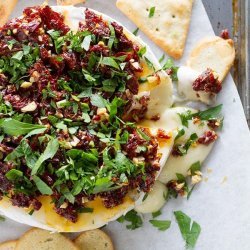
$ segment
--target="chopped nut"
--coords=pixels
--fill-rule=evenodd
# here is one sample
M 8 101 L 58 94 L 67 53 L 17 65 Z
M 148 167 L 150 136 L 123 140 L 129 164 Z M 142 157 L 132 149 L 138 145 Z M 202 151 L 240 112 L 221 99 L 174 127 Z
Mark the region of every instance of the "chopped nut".
M 34 71 L 31 76 L 30 79 L 31 82 L 37 82 L 38 81 L 40 77 L 40 73 L 38 71 Z
M 28 88 L 32 86 L 32 82 L 24 81 L 26 82 L 24 82 L 19 86 L 22 88 Z
M 202 172 L 198 170 L 194 172 L 196 173 L 195 174 L 199 176 L 202 176 Z
M 107 109 L 105 108 L 98 108 L 97 111 L 97 115 L 100 116 L 100 121 L 107 120 L 109 119 L 109 114 L 107 113 Z
M 152 84 L 154 83 L 158 83 L 159 82 L 159 78 L 156 76 L 148 76 L 147 79 L 148 82 Z
M 42 36 L 38 36 L 38 39 L 41 43 L 43 39 L 42 40 Z
M 81 141 L 75 136 L 73 136 L 73 141 L 70 142 L 71 146 L 73 147 L 77 146 L 77 144 Z
M 181 190 L 185 185 L 185 183 L 181 183 L 177 184 L 175 188 L 176 188 L 177 191 Z
M 64 117 L 62 113 L 58 111 L 56 111 L 55 116 L 59 118 L 63 118 Z
M 15 34 L 17 33 L 17 29 L 15 29 L 17 28 L 13 29 L 12 33 L 13 31 L 13 34 Z
M 68 203 L 64 202 L 60 207 L 60 208 L 64 209 L 68 207 Z
M 29 31 L 27 30 L 23 30 L 24 33 L 26 33 L 24 34 L 28 36 L 29 35 Z
M 82 197 L 82 202 L 83 204 L 89 201 L 87 197 Z
M 98 44 L 98 45 L 103 46 L 105 46 L 105 43 L 103 41 L 99 41 Z
M 202 177 L 198 175 L 193 175 L 191 179 L 192 184 L 196 184 L 200 182 L 202 179 Z
M 37 105 L 36 102 L 32 101 L 34 102 L 32 102 L 28 104 L 22 108 L 21 107 L 21 112 L 28 112 L 35 111 L 37 109 Z
M 133 67 L 137 70 L 140 70 L 141 68 L 140 64 L 138 62 L 135 62 L 131 63 Z

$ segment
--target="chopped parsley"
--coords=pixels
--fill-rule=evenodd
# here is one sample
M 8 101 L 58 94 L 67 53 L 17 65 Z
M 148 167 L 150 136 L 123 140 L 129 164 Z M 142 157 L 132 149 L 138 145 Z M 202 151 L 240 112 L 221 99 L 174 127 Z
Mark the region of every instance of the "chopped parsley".
M 160 210 L 157 211 L 152 213 L 152 217 L 155 218 L 161 215 L 162 214 Z
M 155 7 L 151 7 L 149 10 L 149 14 L 148 17 L 151 18 L 154 16 L 155 12 Z
M 143 223 L 141 216 L 139 216 L 135 210 L 133 210 L 129 211 L 126 215 L 124 215 L 117 219 L 117 221 L 121 223 L 126 222 L 124 221 L 131 223 L 127 225 L 126 224 L 126 228 L 130 230 L 134 230 L 138 228 L 142 227 Z
M 219 105 L 211 108 L 210 108 L 206 110 L 197 112 L 198 113 L 193 113 L 189 110 L 186 112 L 178 114 L 181 120 L 183 126 L 189 127 L 188 126 L 188 121 L 194 119 L 192 118 L 196 117 L 202 120 L 209 121 L 207 120 L 222 119 L 220 116 L 220 115 L 222 108 L 222 104 Z
M 0 216 L 0 222 L 4 222 L 5 221 L 5 217 L 1 215 Z
M 177 72 L 179 68 L 180 67 L 175 66 L 173 60 L 169 58 L 163 66 L 162 68 L 163 70 L 167 70 L 168 75 L 169 74 L 173 81 L 178 81 Z
M 149 222 L 155 227 L 159 229 L 157 230 L 164 231 L 165 231 L 170 228 L 171 224 L 171 221 L 169 220 L 150 220 Z
M 139 31 L 139 28 L 136 28 L 133 32 L 134 35 L 137 36 Z
M 186 248 L 191 249 L 189 248 L 194 248 L 200 234 L 201 230 L 201 229 L 200 225 L 196 222 L 195 221 L 191 222 L 191 218 L 187 215 L 181 211 L 175 211 L 174 213 L 176 221 L 177 221 L 179 228 L 183 238 L 184 239 L 186 244 Z

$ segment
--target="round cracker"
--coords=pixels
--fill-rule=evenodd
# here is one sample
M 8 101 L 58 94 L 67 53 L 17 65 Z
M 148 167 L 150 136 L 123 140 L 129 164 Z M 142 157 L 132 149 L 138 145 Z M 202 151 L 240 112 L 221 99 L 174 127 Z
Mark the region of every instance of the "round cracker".
M 82 233 L 74 240 L 75 244 L 79 247 L 80 250 L 114 250 L 113 244 L 111 239 L 106 233 L 101 230 L 97 229 L 94 230 L 86 231 Z
M 235 57 L 235 50 L 233 41 L 230 39 L 225 40 L 218 36 L 214 36 L 203 39 L 199 42 L 196 45 L 191 52 L 187 62 L 187 66 L 199 72 L 203 72 L 208 68 L 210 68 L 215 71 L 216 71 L 219 76 L 219 80 L 222 81 L 225 77 L 233 64 Z
M 15 240 L 9 240 L 11 241 L 7 241 L 0 244 L 0 250 L 14 250 L 16 246 L 17 241 Z
M 36 228 L 33 228 L 25 233 L 17 242 L 15 249 L 16 250 L 34 250 L 32 249 L 41 250 L 59 250 L 63 249 L 72 250 L 79 250 L 79 248 L 69 239 L 63 236 L 62 234 L 58 233 L 52 233 L 48 231 Z

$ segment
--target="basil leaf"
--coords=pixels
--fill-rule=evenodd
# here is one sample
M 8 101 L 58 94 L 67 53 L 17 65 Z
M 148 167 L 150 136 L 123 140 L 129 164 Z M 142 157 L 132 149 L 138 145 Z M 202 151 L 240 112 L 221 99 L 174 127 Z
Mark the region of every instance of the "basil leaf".
M 7 179 L 11 181 L 14 181 L 18 180 L 23 177 L 23 172 L 19 171 L 21 170 L 14 169 L 12 169 L 8 171 L 5 176 L 6 176 Z
M 33 167 L 32 170 L 31 174 L 34 175 L 37 173 L 42 163 L 48 159 L 49 159 L 53 158 L 57 151 L 59 147 L 59 143 L 57 139 L 53 139 L 49 141 L 45 150 L 40 156 Z
M 52 195 L 53 193 L 52 189 L 43 181 L 37 176 L 33 176 L 33 180 L 35 183 L 38 189 L 41 193 L 41 194 L 46 195 Z
M 106 106 L 107 102 L 102 96 L 98 94 L 95 94 L 91 96 L 90 100 L 92 105 L 97 107 L 100 108 L 104 108 Z
M 86 51 L 88 51 L 90 47 L 91 39 L 92 41 L 92 36 L 90 35 L 86 35 L 88 36 L 85 36 L 81 45 L 81 49 L 82 48 Z
M 100 63 L 103 65 L 109 66 L 114 68 L 120 70 L 120 68 L 116 61 L 111 57 L 103 57 Z
M 154 16 L 155 12 L 155 7 L 151 7 L 149 11 L 149 18 L 152 18 Z
M 213 107 L 203 111 L 201 111 L 197 113 L 193 114 L 193 118 L 194 117 L 198 116 L 201 120 L 207 120 L 219 118 L 217 117 L 220 115 L 222 108 L 223 105 L 221 103 L 220 105 Z
M 201 231 L 201 227 L 200 226 L 197 222 L 193 221 L 193 223 L 191 223 L 191 218 L 181 211 L 175 211 L 174 214 L 180 230 L 183 238 L 185 240 L 187 249 L 188 248 L 194 248 L 199 236 Z
M 164 231 L 165 231 L 170 228 L 171 224 L 171 221 L 167 220 L 150 220 L 149 222 L 155 227 L 159 229 L 157 230 Z
M 42 129 L 47 127 L 40 125 L 21 122 L 11 118 L 8 118 L 0 122 L 0 127 L 3 129 L 4 133 L 13 136 L 17 136 L 27 134 L 36 129 Z

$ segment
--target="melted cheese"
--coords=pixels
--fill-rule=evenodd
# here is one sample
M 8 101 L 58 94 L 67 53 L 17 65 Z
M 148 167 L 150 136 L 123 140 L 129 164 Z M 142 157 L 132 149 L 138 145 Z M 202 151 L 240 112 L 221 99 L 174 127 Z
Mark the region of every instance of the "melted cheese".
M 178 78 L 178 87 L 177 85 L 178 92 L 180 96 L 183 96 L 184 100 L 193 101 L 200 101 L 206 104 L 212 104 L 214 101 L 216 96 L 215 94 L 207 93 L 203 91 L 194 91 L 192 85 L 193 83 L 198 77 L 202 72 L 199 72 L 190 68 L 185 66 L 181 66 L 178 70 L 177 74 Z
M 166 201 L 165 198 L 167 195 L 167 190 L 166 185 L 165 185 L 158 181 L 156 181 L 152 189 L 148 194 L 146 198 L 142 203 L 142 204 L 136 206 L 135 209 L 137 212 L 144 213 L 151 213 L 159 211 L 164 205 Z

